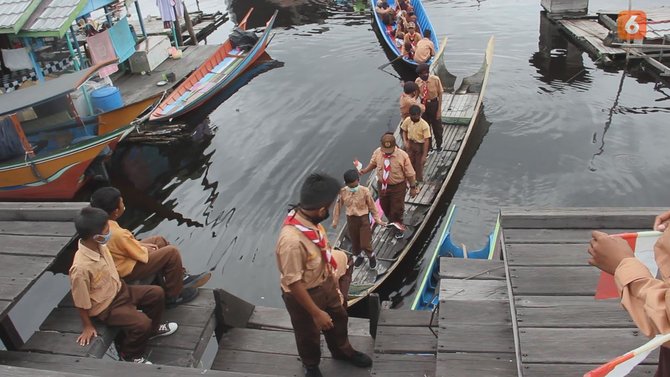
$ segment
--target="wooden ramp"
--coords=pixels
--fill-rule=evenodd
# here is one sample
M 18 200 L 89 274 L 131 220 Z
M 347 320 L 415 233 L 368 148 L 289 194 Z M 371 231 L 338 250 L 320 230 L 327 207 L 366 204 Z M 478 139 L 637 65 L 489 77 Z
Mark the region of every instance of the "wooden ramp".
M 503 248 L 507 263 L 507 278 L 513 294 L 512 304 L 518 330 L 518 356 L 525 377 L 581 375 L 592 368 L 645 343 L 648 339 L 639 332 L 617 300 L 594 300 L 594 295 L 600 271 L 587 263 L 588 255 L 586 251 L 592 229 L 613 233 L 651 229 L 655 215 L 662 213 L 663 209 L 587 208 L 539 210 L 502 209 Z M 654 352 L 644 361 L 645 365 L 635 368 L 629 376 L 649 376 L 654 374 L 658 352 Z
M 513 328 L 503 261 L 448 258 L 440 258 L 440 279 L 439 335 L 436 371 L 436 377 L 461 377 L 472 376 L 487 377 L 516 375 L 516 368 Z
M 609 47 L 604 45 L 603 41 L 610 31 L 607 28 L 599 23 L 597 18 L 586 18 L 582 19 L 561 19 L 556 21 L 567 33 L 590 52 L 598 58 L 605 55 L 614 56 L 618 55 L 622 56 L 626 54 L 626 50 L 616 47 Z
M 304 372 L 297 351 L 290 318 L 286 310 L 255 306 L 221 290 L 217 290 L 217 297 L 220 319 L 226 326 L 232 327 L 223 334 L 220 340 L 219 348 L 211 368 L 228 372 L 251 373 L 278 376 L 302 376 Z M 346 362 L 332 359 L 322 336 L 321 347 L 322 358 L 320 368 L 324 376 L 340 376 L 357 377 L 370 376 L 370 370 L 355 367 Z M 373 340 L 369 333 L 369 320 L 349 318 L 349 339 L 354 348 L 371 356 L 373 348 Z

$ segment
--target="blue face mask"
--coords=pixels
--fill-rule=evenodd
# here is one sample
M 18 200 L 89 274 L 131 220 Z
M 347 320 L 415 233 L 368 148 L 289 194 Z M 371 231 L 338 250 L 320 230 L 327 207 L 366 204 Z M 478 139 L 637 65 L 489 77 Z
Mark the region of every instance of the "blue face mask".
M 355 187 L 348 187 L 349 191 L 354 193 L 358 191 L 359 187 L 358 185 Z
M 102 245 L 106 244 L 109 240 L 111 236 L 111 228 L 108 233 L 105 235 L 96 235 L 94 239 L 97 242 Z M 98 238 L 100 237 L 101 239 Z

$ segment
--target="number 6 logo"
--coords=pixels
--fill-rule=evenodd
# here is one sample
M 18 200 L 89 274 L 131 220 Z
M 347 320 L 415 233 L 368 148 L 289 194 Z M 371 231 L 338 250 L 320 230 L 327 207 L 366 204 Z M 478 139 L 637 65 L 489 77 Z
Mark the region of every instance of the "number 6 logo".
M 647 29 L 647 19 L 645 11 L 635 10 L 630 11 L 623 11 L 619 13 L 617 20 L 618 35 L 620 39 L 629 41 L 632 40 L 641 40 L 645 38 Z

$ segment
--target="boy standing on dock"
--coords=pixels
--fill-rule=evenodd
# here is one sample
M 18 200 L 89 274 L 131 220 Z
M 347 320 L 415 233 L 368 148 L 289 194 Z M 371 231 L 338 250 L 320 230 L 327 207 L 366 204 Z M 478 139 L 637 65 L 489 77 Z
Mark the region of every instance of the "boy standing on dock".
M 393 133 L 387 132 L 380 138 L 381 146 L 374 151 L 368 166 L 360 170 L 361 175 L 367 174 L 376 168 L 380 204 L 389 222 L 394 224 L 397 230 L 394 238 L 401 239 L 404 237 L 404 200 L 407 190 L 408 183 L 410 187 L 410 196 L 414 197 L 418 194 L 418 190 L 415 171 L 412 165 L 408 154 L 396 146 L 395 137 Z
M 418 65 L 416 72 L 419 76 L 415 81 L 418 86 L 422 102 L 425 107 L 425 111 L 422 116 L 431 127 L 433 135 L 435 139 L 435 145 L 438 150 L 442 147 L 443 129 L 441 119 L 441 110 L 443 87 L 440 79 L 435 75 L 430 74 L 430 69 L 427 64 L 423 63 Z
M 341 188 L 335 205 L 332 227 L 337 228 L 342 205 L 346 208 L 347 222 L 347 227 L 351 244 L 351 251 L 356 257 L 354 263 L 355 268 L 361 266 L 365 259 L 360 251 L 364 251 L 368 258 L 369 262 L 369 267 L 372 269 L 376 268 L 377 262 L 372 246 L 372 230 L 369 215 L 372 214 L 374 221 L 382 226 L 386 226 L 386 223 L 381 220 L 372 196 L 368 188 L 359 184 L 359 175 L 357 170 L 354 169 L 346 171 L 344 175 L 345 187 Z
M 276 247 L 276 255 L 284 301 L 292 323 L 298 351 L 304 367 L 306 377 L 322 377 L 319 367 L 321 355 L 320 346 L 320 333 L 323 332 L 329 349 L 334 359 L 345 360 L 358 367 L 367 368 L 373 364 L 370 357 L 354 349 L 348 341 L 348 315 L 342 304 L 335 275 L 337 261 L 333 258 L 325 229 L 320 223 L 326 220 L 340 190 L 340 186 L 337 180 L 329 176 L 320 174 L 310 174 L 302 185 L 300 193 L 300 202 L 285 218 Z
M 424 166 L 427 160 L 428 153 L 430 146 L 430 140 L 431 136 L 430 127 L 426 121 L 421 118 L 421 108 L 417 105 L 413 105 L 409 108 L 410 116 L 404 120 L 400 126 L 404 145 L 406 150 L 409 155 L 412 165 L 416 173 L 416 178 L 417 182 L 423 182 L 423 172 Z
M 82 346 L 88 345 L 97 334 L 96 330 L 91 321 L 92 316 L 109 326 L 119 326 L 122 330 L 119 345 L 119 353 L 123 360 L 139 363 L 152 364 L 143 357 L 148 341 L 153 338 L 170 335 L 178 329 L 177 323 L 161 323 L 164 306 L 164 293 L 162 287 L 139 285 L 127 286 L 120 278 L 111 255 L 106 245 L 110 237 L 110 230 L 107 213 L 100 209 L 87 207 L 80 211 L 75 220 L 75 227 L 80 237 L 78 250 L 75 254 L 69 274 L 74 305 L 78 310 L 84 329 L 76 341 Z
M 108 245 L 120 276 L 128 282 L 152 278 L 157 274 L 166 294 L 166 305 L 173 306 L 186 303 L 197 297 L 198 292 L 197 288 L 205 284 L 211 276 L 209 272 L 193 275 L 186 274 L 182 265 L 181 257 L 178 249 L 161 236 L 154 236 L 138 241 L 130 231 L 121 227 L 116 220 L 125 212 L 125 206 L 120 191 L 113 187 L 104 187 L 95 191 L 91 198 L 91 206 L 108 212 L 111 235 Z
M 403 92 L 400 97 L 400 109 L 401 121 L 405 120 L 410 115 L 409 110 L 412 105 L 419 105 L 421 112 L 425 111 L 425 108 L 421 102 L 419 95 L 419 87 L 414 81 L 408 81 L 403 84 Z
M 621 294 L 621 303 L 639 329 L 648 337 L 652 337 L 658 334 L 670 334 L 670 273 L 670 210 L 656 217 L 654 224 L 654 230 L 664 232 L 655 243 L 654 250 L 655 258 L 662 280 L 652 276 L 648 268 L 637 258 L 625 239 L 618 237 L 612 237 L 605 233 L 593 230 L 588 252 L 591 256 L 588 263 L 614 276 L 617 287 Z M 655 376 L 670 376 L 670 349 L 664 345 L 660 347 L 658 369 Z

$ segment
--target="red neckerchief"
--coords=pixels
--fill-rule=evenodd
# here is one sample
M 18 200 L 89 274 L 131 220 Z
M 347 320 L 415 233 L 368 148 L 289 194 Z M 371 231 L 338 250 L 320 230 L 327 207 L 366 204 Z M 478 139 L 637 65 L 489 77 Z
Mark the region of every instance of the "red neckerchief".
M 428 80 L 424 81 L 422 80 L 424 84 L 423 83 L 422 92 L 422 102 L 424 105 L 424 107 L 427 103 L 428 99 Z
M 337 268 L 337 264 L 335 259 L 333 258 L 324 235 L 326 232 L 322 225 L 317 225 L 317 229 L 313 229 L 306 226 L 299 222 L 296 218 L 296 212 L 292 210 L 287 216 L 283 224 L 284 225 L 290 225 L 296 228 L 319 248 L 320 248 L 323 260 L 330 264 L 335 271 Z
M 388 186 L 388 181 L 390 176 L 391 166 L 391 158 L 393 154 L 394 153 L 384 153 L 383 168 L 382 166 L 383 172 L 382 170 L 381 190 L 382 194 L 386 194 L 386 193 Z

